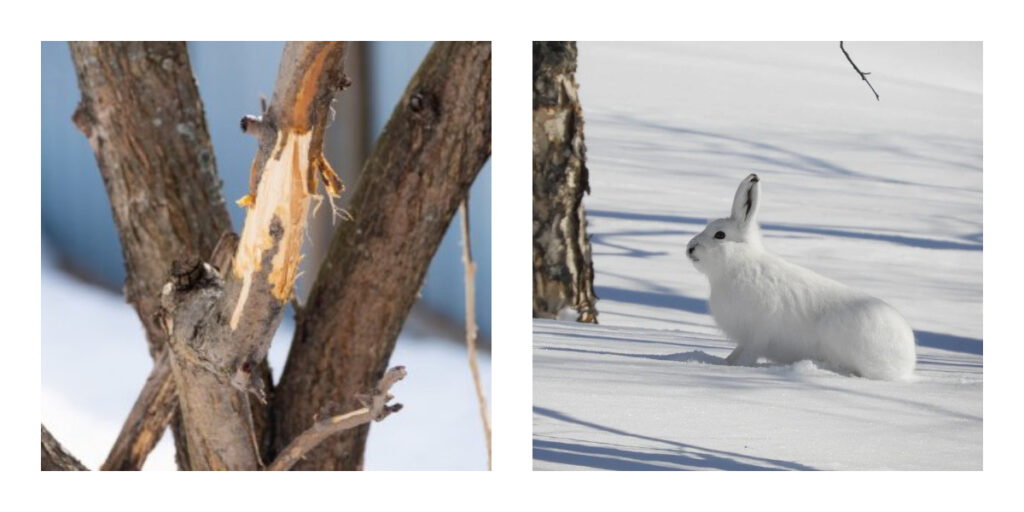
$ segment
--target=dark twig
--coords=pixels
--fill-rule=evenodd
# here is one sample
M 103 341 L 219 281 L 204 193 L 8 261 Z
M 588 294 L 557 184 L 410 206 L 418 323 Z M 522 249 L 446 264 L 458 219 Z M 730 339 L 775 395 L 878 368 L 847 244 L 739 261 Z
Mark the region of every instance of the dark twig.
M 867 77 L 871 73 L 867 72 L 862 72 L 854 62 L 846 50 L 845 50 L 843 41 L 840 42 L 840 47 L 848 61 L 859 75 L 867 84 L 876 98 L 876 100 L 880 101 L 880 97 L 871 84 Z
M 401 410 L 401 404 L 387 405 L 387 402 L 394 397 L 388 392 L 392 385 L 404 378 L 407 372 L 403 366 L 397 366 L 387 371 L 370 395 L 358 397 L 364 404 L 363 408 L 341 415 L 333 416 L 316 421 L 311 427 L 297 437 L 279 454 L 277 458 L 267 469 L 274 471 L 287 471 L 312 450 L 330 436 L 372 421 L 381 421 L 390 414 Z

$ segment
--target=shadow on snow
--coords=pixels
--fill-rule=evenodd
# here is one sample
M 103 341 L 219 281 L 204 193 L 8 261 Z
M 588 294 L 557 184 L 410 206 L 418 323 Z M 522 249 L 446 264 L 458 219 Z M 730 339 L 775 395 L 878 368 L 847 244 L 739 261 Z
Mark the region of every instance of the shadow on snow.
M 575 442 L 534 439 L 532 456 L 537 460 L 608 470 L 661 470 L 684 469 L 755 470 L 812 470 L 816 468 L 793 462 L 745 455 L 727 451 L 706 448 L 664 439 L 632 433 L 575 418 L 551 409 L 534 406 L 534 414 L 596 430 L 645 441 L 651 441 L 664 445 L 664 449 L 647 451 L 630 450 L 620 446 L 600 446 Z
M 912 247 L 931 249 L 983 251 L 983 243 L 968 243 L 955 241 L 924 238 L 901 235 L 853 231 L 835 228 L 808 226 L 795 226 L 763 222 L 760 226 L 763 231 L 772 231 L 829 236 L 880 241 Z M 708 219 L 695 217 L 655 214 L 643 214 L 602 210 L 588 210 L 586 215 L 627 220 L 650 221 L 670 223 L 696 224 L 702 226 L 707 225 Z M 982 234 L 970 235 L 980 241 Z

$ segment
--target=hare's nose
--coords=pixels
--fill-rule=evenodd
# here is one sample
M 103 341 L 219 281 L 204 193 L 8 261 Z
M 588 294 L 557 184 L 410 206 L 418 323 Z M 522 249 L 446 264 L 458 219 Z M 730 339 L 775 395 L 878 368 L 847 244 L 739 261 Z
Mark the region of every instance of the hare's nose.
M 695 246 L 694 246 L 687 248 L 687 253 L 690 254 L 692 254 L 694 252 L 695 248 Z

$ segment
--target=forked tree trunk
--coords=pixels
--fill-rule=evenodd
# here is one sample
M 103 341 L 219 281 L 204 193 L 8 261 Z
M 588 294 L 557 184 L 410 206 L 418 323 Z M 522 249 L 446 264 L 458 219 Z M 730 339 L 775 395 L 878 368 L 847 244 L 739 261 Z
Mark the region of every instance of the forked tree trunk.
M 556 318 L 568 310 L 574 310 L 577 321 L 597 323 L 596 298 L 593 287 L 593 267 L 590 242 L 586 230 L 586 219 L 582 201 L 584 193 L 590 193 L 583 132 L 583 118 L 575 78 L 577 51 L 575 42 L 533 42 L 533 238 L 534 272 L 533 315 L 538 318 Z
M 326 404 L 352 405 L 357 395 L 371 391 L 374 406 L 349 418 L 381 419 L 399 406 L 386 406 L 388 379 L 381 380 L 395 340 L 420 287 L 424 273 L 455 210 L 490 153 L 490 44 L 437 43 L 413 79 L 367 164 L 351 209 L 356 220 L 342 224 L 316 282 L 308 306 L 300 312 L 299 324 L 280 392 L 273 394 L 273 409 L 260 403 L 271 389 L 264 358 L 286 302 L 292 299 L 308 211 L 321 182 L 332 196 L 341 185 L 323 156 L 323 139 L 333 94 L 346 86 L 343 43 L 289 43 L 285 48 L 272 102 L 264 113 L 244 119 L 243 130 L 259 138 L 259 149 L 251 169 L 250 193 L 241 201 L 249 208 L 241 237 L 231 233 L 213 166 L 212 153 L 184 44 L 74 44 L 72 48 L 83 98 L 74 120 L 89 138 L 104 176 L 129 267 L 128 295 L 147 328 L 156 365 L 103 469 L 138 469 L 178 406 L 180 424 L 179 467 L 183 469 L 260 469 L 276 449 L 300 437 L 275 467 L 288 467 L 310 449 L 307 467 L 352 469 L 360 467 L 367 428 L 350 430 L 318 447 L 310 442 L 335 429 L 321 425 L 300 436 Z M 47 452 L 48 433 L 44 429 L 44 463 L 69 469 L 74 465 Z M 268 427 L 270 411 L 280 414 L 277 435 Z M 387 375 L 405 375 L 400 367 Z
M 300 318 L 287 362 L 273 401 L 278 449 L 311 426 L 320 407 L 331 404 L 343 411 L 358 407 L 354 395 L 370 390 L 384 373 L 405 318 L 415 301 L 427 268 L 453 216 L 490 153 L 491 57 L 490 43 L 435 43 L 401 98 L 367 162 L 350 208 L 354 221 L 341 223 Z M 361 470 L 368 424 L 329 439 L 295 468 Z

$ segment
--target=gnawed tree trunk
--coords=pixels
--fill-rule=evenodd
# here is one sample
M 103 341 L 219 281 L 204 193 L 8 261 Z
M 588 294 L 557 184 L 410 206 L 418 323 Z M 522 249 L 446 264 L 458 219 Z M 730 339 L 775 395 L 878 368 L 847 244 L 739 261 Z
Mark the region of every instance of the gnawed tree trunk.
M 583 194 L 590 192 L 583 134 L 583 119 L 575 78 L 577 51 L 575 42 L 533 42 L 533 231 L 534 275 L 533 316 L 539 318 L 556 318 L 567 308 L 575 309 L 578 321 L 597 323 L 596 297 L 593 288 L 593 265 L 584 209 L 582 204 Z
M 251 171 L 250 192 L 239 202 L 249 208 L 241 237 L 230 232 L 211 159 L 198 177 L 188 152 L 173 137 L 186 136 L 199 154 L 213 157 L 183 44 L 76 44 L 71 45 L 84 98 L 74 118 L 93 146 L 105 179 L 129 266 L 129 287 L 146 280 L 128 295 L 146 326 L 156 364 L 103 469 L 139 469 L 170 417 L 176 418 L 179 469 L 258 469 L 289 442 L 296 441 L 273 467 L 284 468 L 307 454 L 310 463 L 339 468 L 360 467 L 367 430 L 364 426 L 336 435 L 339 426 L 381 419 L 399 406 L 386 406 L 388 378 L 384 370 L 400 328 L 417 294 L 428 265 L 455 210 L 490 152 L 490 44 L 436 44 L 402 99 L 370 159 L 351 209 L 356 221 L 343 223 L 316 283 L 308 308 L 300 311 L 300 323 L 284 381 L 314 383 L 310 388 L 288 387 L 274 396 L 274 409 L 260 403 L 271 389 L 265 356 L 286 302 L 292 299 L 309 207 L 321 182 L 333 197 L 341 185 L 323 156 L 323 138 L 333 95 L 349 83 L 343 71 L 344 43 L 289 43 L 285 49 L 272 102 L 261 116 L 247 116 L 241 127 L 260 141 Z M 324 419 L 304 437 L 300 428 L 275 437 L 268 420 L 271 410 L 283 414 L 278 426 L 302 421 L 307 427 L 331 405 L 345 415 Z M 369 391 L 373 398 L 367 411 L 346 407 Z M 157 130 L 167 118 L 175 122 L 173 130 Z M 214 195 L 194 197 L 196 187 Z M 336 434 L 321 447 L 317 440 Z
M 178 405 L 166 359 L 159 357 L 166 347 L 167 338 L 154 319 L 160 305 L 160 292 L 176 259 L 209 256 L 223 233 L 231 231 L 231 223 L 223 199 L 203 107 L 192 73 L 185 43 L 159 42 L 104 43 L 84 42 L 69 44 L 82 96 L 74 117 L 75 124 L 85 134 L 95 154 L 110 201 L 113 217 L 119 234 L 126 268 L 125 296 L 139 314 L 156 367 L 102 469 L 140 469 L 147 455 L 159 440 Z M 183 436 L 175 428 L 179 468 L 188 469 Z
M 323 137 L 333 96 L 348 84 L 343 72 L 344 43 L 288 43 L 284 50 L 275 91 L 269 108 L 259 117 L 248 117 L 243 129 L 259 138 L 259 149 L 252 166 L 251 190 L 243 200 L 249 209 L 231 268 L 219 270 L 197 259 L 177 264 L 172 281 L 163 287 L 161 324 L 169 334 L 172 367 L 187 437 L 190 460 L 194 469 L 254 470 L 264 466 L 250 410 L 250 399 L 265 400 L 268 391 L 256 368 L 265 358 L 286 303 L 292 299 L 309 209 L 322 179 L 328 190 L 336 189 L 336 177 L 323 156 Z
M 66 451 L 52 435 L 45 426 L 41 426 L 41 470 L 46 471 L 84 471 L 88 469 L 72 455 Z
M 313 425 L 314 417 L 323 405 L 332 403 L 341 412 L 358 407 L 355 395 L 372 388 L 384 373 L 398 335 L 419 290 L 429 264 L 455 212 L 490 153 L 491 51 L 490 43 L 435 43 L 401 98 L 365 166 L 350 209 L 355 221 L 341 223 L 307 302 L 301 312 L 288 360 L 273 400 L 278 450 Z M 368 428 L 366 424 L 329 439 L 297 465 L 296 469 L 361 469 Z

